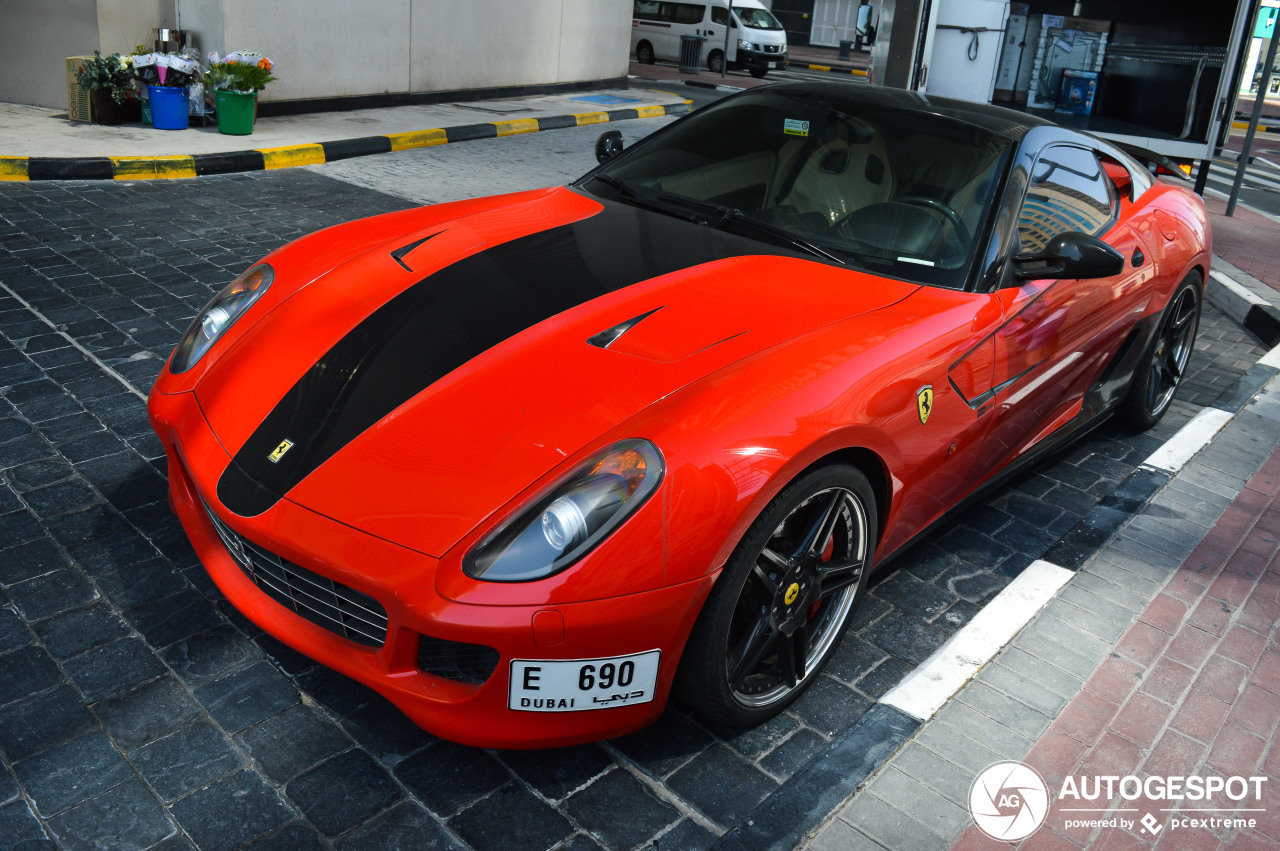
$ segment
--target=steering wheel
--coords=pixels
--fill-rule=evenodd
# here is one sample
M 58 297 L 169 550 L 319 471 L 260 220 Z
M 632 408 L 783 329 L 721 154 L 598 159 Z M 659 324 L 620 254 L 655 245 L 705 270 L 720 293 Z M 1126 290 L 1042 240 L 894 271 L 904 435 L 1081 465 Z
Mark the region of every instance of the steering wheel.
M 955 234 L 958 247 L 962 248 L 970 242 L 970 235 L 967 228 L 958 215 L 951 207 L 935 199 L 923 196 L 907 196 L 894 199 L 898 203 L 910 204 L 923 207 L 939 213 L 951 224 Z
M 897 203 L 921 207 L 936 212 L 951 225 L 951 238 L 945 238 L 941 248 L 943 257 L 963 257 L 970 240 L 969 231 L 955 211 L 947 205 L 935 199 L 922 196 L 907 196 L 886 202 L 886 206 Z M 867 208 L 863 208 L 844 215 L 831 226 L 830 231 L 841 238 L 861 242 L 855 234 L 849 232 L 848 227 L 851 219 Z

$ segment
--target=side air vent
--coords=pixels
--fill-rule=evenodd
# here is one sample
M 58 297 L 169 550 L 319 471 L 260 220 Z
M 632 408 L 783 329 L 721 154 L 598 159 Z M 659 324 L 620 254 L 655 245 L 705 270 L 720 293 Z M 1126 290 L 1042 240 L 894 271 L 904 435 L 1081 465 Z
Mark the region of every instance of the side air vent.
M 590 345 L 606 349 L 624 334 L 637 324 L 662 308 L 660 307 L 637 316 L 590 337 L 587 341 Z
M 497 650 L 488 646 L 454 642 L 426 635 L 420 635 L 418 667 L 425 672 L 448 679 L 469 684 L 479 684 L 485 682 L 495 670 L 500 658 Z
M 405 262 L 404 257 L 429 240 L 443 232 L 439 231 L 423 238 L 397 249 L 391 253 L 392 258 L 404 268 L 408 271 L 415 271 Z

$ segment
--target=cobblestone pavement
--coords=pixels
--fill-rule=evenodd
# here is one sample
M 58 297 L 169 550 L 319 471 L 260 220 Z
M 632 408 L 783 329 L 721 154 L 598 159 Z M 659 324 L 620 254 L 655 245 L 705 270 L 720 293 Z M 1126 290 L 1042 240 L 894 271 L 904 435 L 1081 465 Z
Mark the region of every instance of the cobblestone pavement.
M 206 577 L 165 503 L 164 458 L 147 425 L 141 398 L 189 320 L 210 295 L 257 257 L 291 238 L 336 222 L 407 206 L 404 197 L 437 200 L 558 182 L 590 168 L 594 127 L 431 149 L 331 166 L 166 182 L 7 184 L 0 188 L 0 284 L 0 364 L 0 838 L 13 845 L 239 848 L 547 848 L 708 847 L 725 831 L 768 812 L 764 805 L 907 671 L 924 659 L 1133 470 L 1153 447 L 1226 389 L 1262 353 L 1232 322 L 1207 308 L 1190 381 L 1156 433 L 1130 436 L 1106 425 L 1062 456 L 1015 482 L 918 546 L 874 587 L 827 671 L 792 709 L 755 730 L 724 729 L 674 707 L 650 730 L 603 744 L 536 753 L 476 750 L 440 741 L 412 725 L 378 695 L 284 648 L 229 608 Z M 120 375 L 124 384 L 84 356 L 83 349 Z M 628 124 L 625 132 L 645 132 L 658 122 Z

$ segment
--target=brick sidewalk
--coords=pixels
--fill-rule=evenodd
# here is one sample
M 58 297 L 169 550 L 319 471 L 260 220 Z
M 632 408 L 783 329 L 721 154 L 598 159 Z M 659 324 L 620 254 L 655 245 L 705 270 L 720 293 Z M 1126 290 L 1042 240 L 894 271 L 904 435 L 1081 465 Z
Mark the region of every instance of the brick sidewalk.
M 1275 637 L 1280 610 L 1280 452 L 1275 451 L 1178 570 L 1023 760 L 1041 772 L 1054 795 L 1066 777 L 1122 776 L 1265 776 L 1261 803 L 1246 797 L 1239 805 L 1219 796 L 1218 806 L 1240 807 L 1236 812 L 1194 812 L 1201 803 L 1185 802 L 1174 812 L 1163 812 L 1173 802 L 1111 799 L 1112 813 L 1088 813 L 1089 818 L 1128 817 L 1132 827 L 1066 827 L 1067 820 L 1084 814 L 1064 812 L 1063 807 L 1103 805 L 1101 801 L 1055 800 L 1042 830 L 1023 841 L 1018 848 L 1150 848 L 1233 848 L 1274 848 L 1280 845 L 1280 748 L 1271 744 L 1280 714 L 1280 650 Z M 1170 828 L 1172 819 L 1217 817 L 1256 819 L 1254 829 Z M 959 849 L 1009 847 L 988 838 L 973 825 L 952 846 Z M 1158 824 L 1145 828 L 1140 819 L 1150 812 Z

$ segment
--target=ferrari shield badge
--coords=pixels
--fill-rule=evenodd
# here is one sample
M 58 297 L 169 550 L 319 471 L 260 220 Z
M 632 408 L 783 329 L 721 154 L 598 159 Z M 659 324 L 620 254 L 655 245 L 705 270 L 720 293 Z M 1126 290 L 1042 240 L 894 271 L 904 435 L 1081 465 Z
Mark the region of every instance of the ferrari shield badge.
M 268 459 L 271 463 L 277 463 L 294 444 L 291 440 L 284 440 L 269 454 Z
M 933 405 L 934 393 L 931 385 L 924 385 L 917 393 L 917 399 L 918 413 L 921 424 L 926 424 L 930 416 Z

